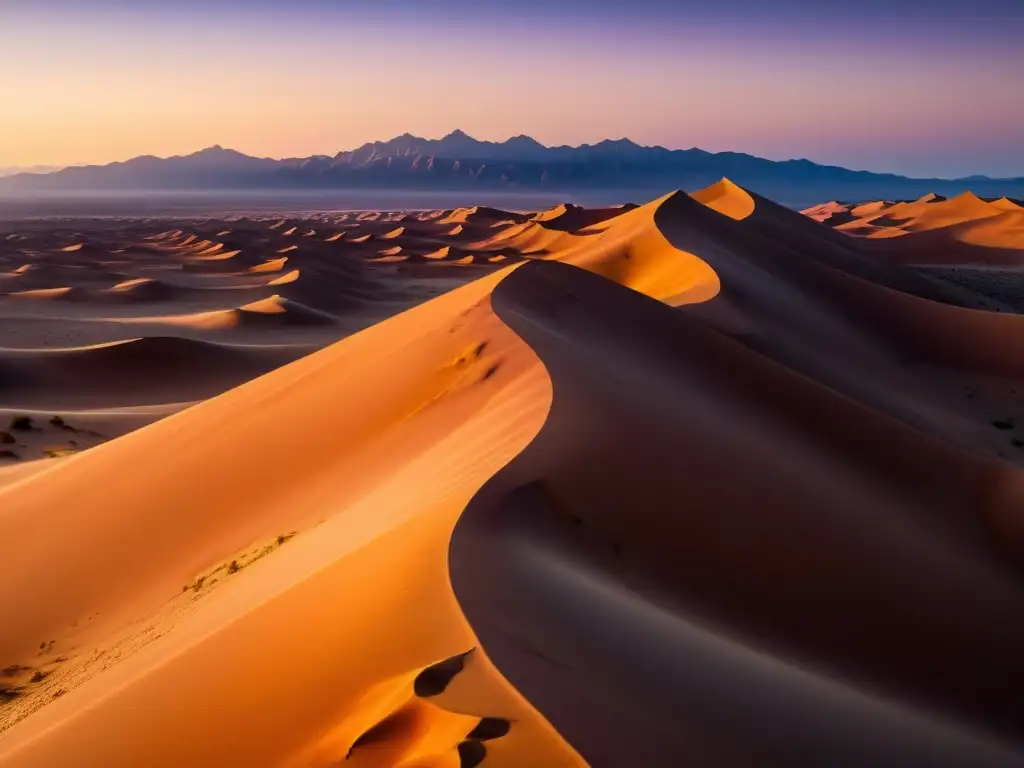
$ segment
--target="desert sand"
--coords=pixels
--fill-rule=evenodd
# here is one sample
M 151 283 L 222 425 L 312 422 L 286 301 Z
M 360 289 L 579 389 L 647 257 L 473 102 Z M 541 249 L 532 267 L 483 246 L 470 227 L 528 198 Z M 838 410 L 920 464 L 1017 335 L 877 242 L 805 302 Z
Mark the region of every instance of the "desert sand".
M 923 199 L 914 203 L 828 204 L 801 215 L 725 181 L 690 195 L 677 191 L 642 205 L 603 209 L 386 211 L 194 220 L 29 220 L 5 222 L 0 233 L 0 516 L 5 543 L 0 585 L 0 768 L 195 766 L 365 767 L 782 765 L 1013 766 L 1024 764 L 1024 717 L 1016 694 L 1024 682 L 1024 319 L 988 294 L 936 271 L 962 265 L 1005 269 L 1024 256 L 1013 201 Z
M 834 201 L 805 210 L 805 215 L 829 225 L 846 234 L 863 239 L 862 246 L 876 258 L 911 265 L 922 274 L 962 289 L 959 301 L 985 310 L 1017 312 L 1024 311 L 1024 301 L 1019 282 L 1020 272 L 1024 267 L 1024 202 L 1006 198 L 983 200 L 968 192 L 950 199 L 930 193 L 915 201 L 878 201 L 853 205 Z

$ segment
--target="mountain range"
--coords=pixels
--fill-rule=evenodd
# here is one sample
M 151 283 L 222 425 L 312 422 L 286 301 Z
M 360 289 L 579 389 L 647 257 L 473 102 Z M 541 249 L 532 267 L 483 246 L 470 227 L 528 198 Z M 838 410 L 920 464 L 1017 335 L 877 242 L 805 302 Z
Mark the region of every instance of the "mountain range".
M 58 171 L 67 166 L 32 165 L 34 166 L 0 166 L 0 177 L 10 176 L 17 174 L 46 174 Z
M 672 150 L 657 146 L 642 146 L 625 138 L 578 146 L 546 146 L 525 134 L 500 142 L 481 141 L 457 130 L 440 139 L 426 139 L 407 134 L 336 154 L 284 159 L 257 158 L 217 145 L 188 155 L 163 158 L 144 156 L 105 165 L 71 167 L 48 173 L 20 173 L 0 179 L 0 193 L 12 194 L 96 191 L 273 190 L 362 189 L 455 190 L 486 188 L 510 190 L 621 190 L 639 194 L 673 188 L 696 189 L 724 177 L 759 193 L 796 206 L 831 199 L 913 198 L 931 192 L 952 196 L 969 189 L 982 196 L 1024 196 L 1024 178 L 993 179 L 982 175 L 956 179 L 920 179 L 817 164 L 806 159 L 775 161 L 737 152 L 712 153 L 697 148 Z

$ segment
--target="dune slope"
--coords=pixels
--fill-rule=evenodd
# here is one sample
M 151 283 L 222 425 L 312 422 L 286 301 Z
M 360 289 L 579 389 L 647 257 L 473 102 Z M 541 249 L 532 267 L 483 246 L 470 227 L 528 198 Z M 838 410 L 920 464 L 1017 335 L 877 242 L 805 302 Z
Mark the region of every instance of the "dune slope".
M 20 545 L 0 566 L 0 613 L 17 618 L 0 637 L 0 660 L 43 670 L 65 693 L 0 738 L 0 766 L 55 765 L 72 753 L 80 766 L 154 765 L 331 765 L 351 754 L 351 765 L 458 765 L 460 746 L 484 717 L 514 723 L 508 735 L 485 746 L 490 765 L 521 765 L 530 758 L 552 765 L 578 765 L 578 758 L 507 684 L 494 674 L 479 649 L 446 697 L 418 696 L 413 682 L 425 668 L 477 646 L 448 588 L 445 551 L 454 521 L 477 488 L 533 436 L 548 410 L 547 377 L 530 350 L 493 317 L 486 298 L 493 279 L 473 284 L 213 400 L 69 460 L 46 474 L 3 489 L 4 530 Z M 299 535 L 253 565 L 235 572 L 218 566 L 295 530 Z M 88 661 L 125 657 L 102 674 Z M 220 581 L 207 595 L 203 581 L 214 573 Z M 39 574 L 42 552 L 51 566 Z
M 558 264 L 529 264 L 500 283 L 492 299 L 499 316 L 537 351 L 553 379 L 554 407 L 537 440 L 480 492 L 461 520 L 451 547 L 453 583 L 467 616 L 497 666 L 594 765 L 773 764 L 1013 765 L 1021 756 L 931 713 L 935 710 L 1008 733 L 1021 732 L 1007 676 L 1022 675 L 1015 650 L 1024 638 L 1024 608 L 1018 576 L 1000 550 L 1005 534 L 996 520 L 1022 503 L 1019 472 L 980 463 L 801 378 L 661 305 Z
M 147 265 L 176 289 L 96 318 L 88 286 L 77 322 L 146 330 L 138 342 L 2 350 L 6 399 L 44 392 L 48 406 L 77 396 L 63 372 L 119 401 L 155 392 L 152 409 L 189 387 L 188 367 L 253 379 L 150 426 L 44 466 L 0 467 L 0 517 L 8 544 L 0 565 L 0 768 L 172 766 L 451 768 L 474 766 L 1020 765 L 1024 751 L 1016 691 L 1023 685 L 1024 437 L 1024 335 L 1019 316 L 967 308 L 956 292 L 868 245 L 725 181 L 690 196 L 678 191 L 638 207 L 589 211 L 565 205 L 534 216 L 478 207 L 430 214 L 367 212 L 298 220 L 211 222 L 168 229 L 139 241 Z M 28 302 L 0 303 L 23 328 L 69 316 L 76 302 Z M 288 281 L 262 270 L 287 246 Z M 260 376 L 274 349 L 284 357 L 319 350 Z M 102 289 L 145 278 L 124 267 Z M 14 446 L 35 434 L 12 420 Z M 178 338 L 151 338 L 153 327 L 174 328 Z M 97 258 L 92 245 L 59 258 Z M 69 231 L 60 243 L 93 242 Z

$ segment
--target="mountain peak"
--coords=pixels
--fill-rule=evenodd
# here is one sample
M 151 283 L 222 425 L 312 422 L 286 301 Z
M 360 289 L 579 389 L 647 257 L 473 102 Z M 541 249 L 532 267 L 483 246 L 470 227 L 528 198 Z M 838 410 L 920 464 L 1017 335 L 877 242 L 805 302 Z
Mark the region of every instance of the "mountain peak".
M 544 146 L 534 138 L 524 134 L 519 134 L 508 139 L 505 143 L 507 145 L 515 145 L 535 147 L 543 148 Z
M 594 146 L 602 149 L 625 150 L 639 150 L 645 148 L 640 145 L 625 137 L 618 139 L 606 139 L 599 142 Z

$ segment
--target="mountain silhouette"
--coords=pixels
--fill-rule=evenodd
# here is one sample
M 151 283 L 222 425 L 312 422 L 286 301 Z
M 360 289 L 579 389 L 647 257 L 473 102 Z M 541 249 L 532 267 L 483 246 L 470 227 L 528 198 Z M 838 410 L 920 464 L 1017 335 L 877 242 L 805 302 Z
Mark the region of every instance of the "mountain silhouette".
M 658 146 L 642 146 L 626 138 L 576 146 L 546 146 L 524 134 L 501 142 L 481 141 L 458 129 L 439 139 L 426 139 L 406 133 L 386 141 L 371 142 L 339 154 L 283 159 L 258 158 L 216 145 L 188 155 L 163 158 L 144 156 L 106 165 L 73 167 L 50 173 L 24 173 L 0 178 L 0 193 L 103 191 L 385 189 L 461 190 L 479 188 L 517 190 L 621 190 L 639 194 L 675 188 L 696 189 L 726 177 L 754 191 L 791 204 L 809 204 L 826 199 L 908 199 L 932 192 L 949 196 L 971 189 L 980 196 L 1024 196 L 1024 178 L 996 179 L 978 175 L 960 179 L 924 179 L 868 172 L 817 164 L 805 159 L 776 161 L 736 152 L 711 153 L 697 148 L 673 150 Z

